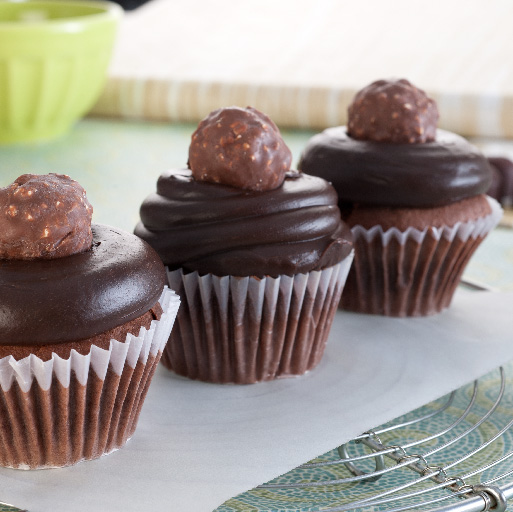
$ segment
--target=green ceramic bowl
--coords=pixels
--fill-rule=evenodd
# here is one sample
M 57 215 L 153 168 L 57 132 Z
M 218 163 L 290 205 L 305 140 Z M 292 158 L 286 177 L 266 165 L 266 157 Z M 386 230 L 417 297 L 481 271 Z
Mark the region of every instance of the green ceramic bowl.
M 0 0 L 0 143 L 22 142 L 54 138 L 66 132 L 74 122 L 90 109 L 102 91 L 115 37 L 116 28 L 123 11 L 117 4 L 104 1 L 68 0 Z

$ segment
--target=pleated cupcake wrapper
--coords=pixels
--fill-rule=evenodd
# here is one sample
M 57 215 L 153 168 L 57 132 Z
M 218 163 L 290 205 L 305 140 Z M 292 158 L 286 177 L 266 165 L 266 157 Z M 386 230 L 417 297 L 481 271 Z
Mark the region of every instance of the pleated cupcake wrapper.
M 302 374 L 316 366 L 321 359 L 332 322 L 353 257 L 353 253 L 335 266 L 322 270 L 292 276 L 266 277 L 262 278 L 227 276 L 220 277 L 210 274 L 200 276 L 197 272 L 184 274 L 181 270 L 168 271 L 169 284 L 182 297 L 182 306 L 178 315 L 176 325 L 164 350 L 162 361 L 167 368 L 187 377 L 208 382 L 245 384 Z
M 391 316 L 423 316 L 436 313 L 449 306 L 451 300 L 465 267 L 473 253 L 487 234 L 499 223 L 503 212 L 497 201 L 487 198 L 492 210 L 490 214 L 474 221 L 459 222 L 453 226 L 427 227 L 423 231 L 411 227 L 404 231 L 394 228 L 385 231 L 378 225 L 368 230 L 358 225 L 353 227 L 356 256 L 342 296 L 341 307 L 348 310 Z
M 148 387 L 174 323 L 180 301 L 174 292 L 166 288 L 160 299 L 163 312 L 160 320 L 153 320 L 149 329 L 141 328 L 138 337 L 128 333 L 124 342 L 112 339 L 108 351 L 93 345 L 87 355 L 81 355 L 73 349 L 68 359 L 64 359 L 55 354 L 46 362 L 33 354 L 17 362 L 11 355 L 0 359 L 0 465 L 22 469 L 35 469 L 70 465 L 85 459 L 92 459 L 120 448 L 133 434 Z

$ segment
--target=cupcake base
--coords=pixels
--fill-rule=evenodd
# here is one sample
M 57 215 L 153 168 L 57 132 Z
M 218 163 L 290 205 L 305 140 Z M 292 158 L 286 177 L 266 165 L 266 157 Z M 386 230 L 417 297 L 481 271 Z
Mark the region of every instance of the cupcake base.
M 177 322 L 162 356 L 163 365 L 180 375 L 207 382 L 246 384 L 303 374 L 317 365 L 323 355 L 327 339 L 352 259 L 352 254 L 337 265 L 323 270 L 293 276 L 267 277 L 263 278 L 207 275 L 201 276 L 196 272 L 185 274 L 182 270 L 168 271 L 169 284 L 182 298 L 182 306 L 177 318 Z
M 441 311 L 449 306 L 462 274 L 471 256 L 486 236 L 497 224 L 503 212 L 495 200 L 488 198 L 491 210 L 490 214 L 479 219 L 440 228 L 428 227 L 423 230 L 408 228 L 403 231 L 393 228 L 384 231 L 379 225 L 368 229 L 356 224 L 352 229 L 355 248 L 355 259 L 346 284 L 340 305 L 342 309 L 356 312 L 401 317 L 432 315 Z
M 90 370 L 87 384 L 83 386 L 73 374 L 67 389 L 55 379 L 48 391 L 35 384 L 25 393 L 16 382 L 3 395 L 0 405 L 0 416 L 4 419 L 0 428 L 0 442 L 2 449 L 0 456 L 0 465 L 20 469 L 36 469 L 68 466 L 82 460 L 94 459 L 116 450 L 123 446 L 134 433 L 143 401 L 160 356 L 148 357 L 146 364 L 138 363 L 135 368 L 126 367 L 120 376 L 109 369 L 103 380 Z
M 165 290 L 161 299 L 163 313 L 161 319 L 153 321 L 150 329 L 141 328 L 139 336 L 128 335 L 124 342 L 111 339 L 109 351 L 93 346 L 88 354 L 82 355 L 73 350 L 67 360 L 55 355 L 45 362 L 33 355 L 19 361 L 10 356 L 0 359 L 0 465 L 20 469 L 38 469 L 71 465 L 83 460 L 94 459 L 122 447 L 134 433 L 145 396 L 174 322 L 179 302 L 175 294 L 169 290 Z

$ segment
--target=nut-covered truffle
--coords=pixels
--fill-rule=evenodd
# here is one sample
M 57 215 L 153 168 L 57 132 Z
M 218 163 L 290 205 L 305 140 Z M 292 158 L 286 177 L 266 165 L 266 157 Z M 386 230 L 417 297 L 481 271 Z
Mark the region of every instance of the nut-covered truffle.
M 399 80 L 378 80 L 358 92 L 348 108 L 348 134 L 355 139 L 395 143 L 423 143 L 435 140 L 437 123 L 439 116 L 437 106 L 433 99 L 429 98 L 424 91 L 413 86 L 408 80 L 401 79 Z
M 230 107 L 215 110 L 202 120 L 193 134 L 189 152 L 189 166 L 195 180 L 218 183 L 248 190 L 261 191 L 275 189 L 281 185 L 291 164 L 292 158 L 291 152 L 282 139 L 279 130 L 272 120 L 264 114 L 253 108 Z
M 68 176 L 51 173 L 47 175 L 24 174 L 16 179 L 11 185 L 0 189 L 0 259 L 51 259 L 67 256 L 87 250 L 91 247 L 92 242 L 91 219 L 93 210 L 86 197 L 85 190 L 75 181 Z

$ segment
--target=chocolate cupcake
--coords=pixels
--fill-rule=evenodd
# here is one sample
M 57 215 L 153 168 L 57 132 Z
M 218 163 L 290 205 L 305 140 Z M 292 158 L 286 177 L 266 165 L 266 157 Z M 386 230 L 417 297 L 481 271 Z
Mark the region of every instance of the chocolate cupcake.
M 330 128 L 312 138 L 304 149 L 299 164 L 301 170 L 332 182 L 339 195 L 339 204 L 345 221 L 351 226 L 355 241 L 355 259 L 342 297 L 341 308 L 353 311 L 393 316 L 420 316 L 434 314 L 448 307 L 467 262 L 484 237 L 499 222 L 501 210 L 497 202 L 485 195 L 491 181 L 491 170 L 486 158 L 472 145 L 456 134 L 437 129 L 438 111 L 434 101 L 406 80 L 381 80 L 371 84 L 356 95 L 348 110 L 348 126 Z
M 251 383 L 302 374 L 316 366 L 321 359 L 334 315 L 352 258 L 351 232 L 341 220 L 335 191 L 325 180 L 290 170 L 291 154 L 274 123 L 265 115 L 250 107 L 246 109 L 234 107 L 216 110 L 201 122 L 192 137 L 189 153 L 189 169 L 174 170 L 163 173 L 157 182 L 157 193 L 149 196 L 141 206 L 141 221 L 134 231 L 155 249 L 167 266 L 169 283 L 181 297 L 183 305 L 162 359 L 167 368 L 187 377 L 215 383 Z
M 491 184 L 487 192 L 488 195 L 500 202 L 503 207 L 511 209 L 513 206 L 513 163 L 509 158 L 498 156 L 488 156 L 488 162 L 490 163 L 492 171 L 492 179 Z
M 91 224 L 92 209 L 81 186 L 67 176 L 54 174 L 40 176 L 26 174 L 0 192 L 0 465 L 13 468 L 30 469 L 67 466 L 85 459 L 96 458 L 122 447 L 134 432 L 145 395 L 175 318 L 179 301 L 177 296 L 165 287 L 165 270 L 157 254 L 138 237 L 107 226 Z

